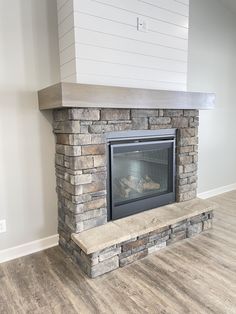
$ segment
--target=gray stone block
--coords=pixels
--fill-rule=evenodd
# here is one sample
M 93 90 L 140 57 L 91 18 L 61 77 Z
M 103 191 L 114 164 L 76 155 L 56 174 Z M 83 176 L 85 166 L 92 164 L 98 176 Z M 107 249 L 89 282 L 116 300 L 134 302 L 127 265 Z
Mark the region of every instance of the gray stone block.
M 106 166 L 107 161 L 106 159 L 106 155 L 97 155 L 93 157 L 94 161 L 94 167 L 102 167 Z
M 81 125 L 80 129 L 80 133 L 85 134 L 89 133 L 89 127 L 86 125 Z
M 183 137 L 179 139 L 178 144 L 180 146 L 186 146 L 197 145 L 198 143 L 198 138 L 196 137 L 187 137 L 185 138 Z
M 183 116 L 183 110 L 167 109 L 165 109 L 164 112 L 164 116 L 171 117 L 178 117 Z
M 72 185 L 87 184 L 92 182 L 92 175 L 90 174 L 80 174 L 73 176 L 74 175 L 69 175 L 68 178 L 70 180 L 68 180 Z
M 70 157 L 76 156 L 80 156 L 81 154 L 81 146 L 74 146 L 64 145 L 56 144 L 56 151 L 58 154 L 62 154 L 66 156 L 72 156 Z
M 194 110 L 190 109 L 192 110 L 186 109 L 184 111 L 184 116 L 189 117 L 195 117 L 199 115 L 199 111 L 198 110 Z
M 173 118 L 172 119 L 172 124 L 173 128 L 187 128 L 189 126 L 189 122 L 188 118 L 180 117 L 175 117 Z
M 105 197 L 101 197 L 103 198 L 96 198 L 96 200 L 88 201 L 90 202 L 83 203 L 83 209 L 84 211 L 88 211 L 94 209 L 101 208 L 105 208 L 106 204 L 106 200 L 107 201 Z
M 118 124 L 120 125 L 125 124 L 129 124 L 130 129 L 131 127 L 132 121 L 130 120 L 109 120 L 111 121 L 107 121 L 106 123 L 115 125 Z
M 161 234 L 162 238 L 164 238 L 169 235 L 171 234 L 171 229 L 170 229 L 163 231 Z
M 94 192 L 93 192 L 89 195 L 91 195 L 92 199 L 100 198 L 101 197 L 106 196 L 107 192 L 105 189 L 100 191 Z
M 180 226 L 183 224 L 187 223 L 187 219 L 183 220 L 174 224 L 173 224 L 170 226 L 172 229 Z
M 194 191 L 190 191 L 185 193 L 182 193 L 178 194 L 177 192 L 177 201 L 182 202 L 190 200 L 196 198 L 196 190 L 192 190 Z
M 91 135 L 89 134 L 73 134 L 69 135 L 70 137 L 70 145 L 87 145 L 91 144 Z
M 203 222 L 203 231 L 210 229 L 213 227 L 213 220 L 211 219 L 209 219 Z
M 177 185 L 181 186 L 184 185 L 188 184 L 188 178 L 183 178 L 185 179 L 178 179 L 177 181 Z
M 101 120 L 129 120 L 130 118 L 130 110 L 124 109 L 102 109 L 101 112 Z
M 97 256 L 95 257 L 90 257 L 81 250 L 80 254 L 81 258 L 83 258 L 85 263 L 86 263 L 90 266 L 94 266 L 98 264 L 99 262 L 99 260 Z
M 177 161 L 179 165 L 183 165 L 192 164 L 193 160 L 193 157 L 192 156 L 184 155 L 179 155 L 177 159 Z
M 76 223 L 83 221 L 86 221 L 92 219 L 98 218 L 107 214 L 107 212 L 105 208 L 97 208 L 99 209 L 94 209 L 80 213 L 75 215 L 75 219 Z
M 55 159 L 55 164 L 60 166 L 64 166 L 64 155 L 56 154 Z
M 150 130 L 157 130 L 164 129 L 168 129 L 172 128 L 172 125 L 170 124 L 161 125 L 157 124 L 158 125 L 154 124 L 152 126 L 152 124 L 149 126 Z
M 96 182 L 94 182 L 87 184 L 79 186 L 81 187 L 82 194 L 92 193 L 97 192 L 103 191 L 106 187 L 106 182 L 98 181 Z
M 150 236 L 149 237 L 148 241 L 150 242 L 161 239 L 162 235 L 162 233 L 158 233 Z
M 173 243 L 175 243 L 186 238 L 186 231 L 182 231 L 180 232 L 171 234 L 169 239 L 168 239 L 166 243 L 168 244 L 166 245 L 169 245 Z
M 139 246 L 135 248 L 134 248 L 131 250 L 132 254 L 135 254 L 141 251 L 142 251 L 147 248 L 147 245 L 141 245 L 143 246 Z
M 131 116 L 132 120 L 134 118 L 140 118 L 155 117 L 155 116 L 158 117 L 159 115 L 159 110 L 157 109 L 152 110 L 146 109 L 132 109 L 131 112 Z
M 144 246 L 148 243 L 149 239 L 148 238 L 144 238 L 144 239 L 137 240 L 130 242 L 128 242 L 122 245 L 122 252 L 123 252 L 135 249 L 138 247 L 140 247 Z
M 137 237 L 139 238 L 136 239 L 141 240 L 147 238 L 148 240 L 149 233 L 146 233 L 148 234 L 144 234 Z
M 202 221 L 202 214 L 195 216 L 190 218 L 190 224 L 194 224 L 199 223 Z
M 194 137 L 197 135 L 197 131 L 196 128 L 181 128 L 183 129 L 179 129 L 178 132 L 178 138 L 182 138 L 183 136 L 183 138 Z
M 69 118 L 71 120 L 87 120 L 92 121 L 101 119 L 100 118 L 100 111 L 99 109 L 87 108 L 89 109 L 74 108 L 68 110 Z
M 133 262 L 143 258 L 148 255 L 148 250 L 147 248 L 145 249 L 144 250 L 137 253 L 131 255 L 125 258 L 120 259 L 119 265 L 121 266 L 119 267 L 123 267 L 131 263 L 133 263 Z
M 135 237 L 126 241 L 122 242 L 119 244 L 122 248 L 122 250 L 124 246 L 129 243 L 133 242 L 137 240 L 137 237 Z M 121 251 L 124 252 L 124 250 Z
M 194 172 L 181 173 L 179 176 L 180 179 L 188 178 L 192 176 L 196 175 L 197 171 L 192 171 Z
M 98 226 L 105 224 L 107 221 L 107 216 L 100 216 L 98 217 L 84 221 L 76 223 L 76 228 L 74 232 L 77 233 L 79 233 L 85 230 L 87 230 L 95 227 Z
M 184 167 L 184 173 L 189 173 L 190 172 L 197 171 L 197 164 L 193 163 L 191 164 L 185 164 Z
M 93 125 L 89 126 L 89 133 L 95 133 L 99 134 L 104 133 L 115 131 L 115 126 L 111 124 L 109 125 Z
M 82 146 L 82 155 L 101 155 L 105 154 L 106 148 L 105 144 L 99 144 L 95 145 L 92 145 Z
M 169 117 L 151 117 L 149 118 L 149 122 L 152 126 L 152 124 L 159 125 L 163 125 L 170 124 L 171 122 L 171 118 Z
M 197 184 L 195 183 L 190 184 L 184 185 L 177 187 L 178 193 L 184 193 L 194 190 L 196 190 L 197 186 Z
M 193 120 L 189 122 L 189 126 L 192 127 L 198 127 L 199 125 L 199 117 L 195 117 L 194 119 L 193 117 Z
M 79 195 L 83 194 L 82 191 L 82 185 L 73 185 L 70 183 L 64 180 L 57 178 L 57 185 L 60 187 L 66 192 L 72 195 Z
M 109 259 L 104 260 L 103 262 L 99 262 L 98 264 L 91 267 L 91 270 L 89 276 L 90 274 L 91 278 L 94 278 L 101 275 L 116 269 L 119 267 L 119 260 L 118 256 L 115 256 Z
M 177 147 L 177 154 L 186 154 L 194 151 L 194 146 L 192 145 L 189 146 Z
M 141 117 L 143 118 L 132 118 L 132 129 L 137 130 L 147 130 L 148 128 L 148 118 L 147 118 Z
M 203 223 L 201 222 L 199 223 L 197 223 L 189 226 L 187 230 L 187 237 L 192 237 L 196 235 L 201 233 L 203 229 Z
M 54 133 L 80 133 L 80 122 L 78 121 L 61 121 L 59 122 L 55 121 L 53 125 Z
M 130 124 L 127 124 L 123 123 L 121 124 L 115 124 L 114 127 L 114 131 L 124 131 L 132 129 L 131 128 Z
M 121 252 L 121 247 L 118 247 L 114 246 L 110 248 L 102 251 L 99 254 L 99 262 L 101 262 L 110 258 L 114 256 L 116 256 L 120 254 Z
M 189 184 L 196 183 L 198 178 L 197 179 L 197 175 L 194 175 L 188 178 L 188 182 Z
M 53 120 L 56 121 L 63 121 L 68 120 L 69 116 L 68 114 L 68 110 L 66 109 L 54 109 L 53 112 Z
M 94 172 L 92 175 L 92 180 L 93 182 L 102 181 L 106 181 L 107 173 L 106 171 L 97 171 L 99 172 Z M 101 168 L 95 168 L 97 169 L 101 169 L 104 167 L 99 167 Z
M 106 172 L 106 167 L 96 167 L 98 168 L 84 169 L 83 168 L 83 173 L 86 174 L 91 174 L 95 176 L 97 174 Z
M 90 135 L 91 137 L 91 143 L 87 143 L 90 144 L 102 144 L 106 142 L 106 138 L 104 134 L 92 134 Z
M 183 223 L 175 227 L 171 228 L 172 233 L 178 233 L 184 231 L 186 231 L 187 225 L 187 223 Z
M 119 258 L 120 260 L 129 256 L 132 255 L 132 251 L 130 249 L 129 251 L 123 252 L 119 254 Z
M 70 168 L 73 169 L 77 170 L 84 169 L 93 168 L 94 164 L 94 160 L 92 156 L 81 156 L 77 157 L 70 157 Z

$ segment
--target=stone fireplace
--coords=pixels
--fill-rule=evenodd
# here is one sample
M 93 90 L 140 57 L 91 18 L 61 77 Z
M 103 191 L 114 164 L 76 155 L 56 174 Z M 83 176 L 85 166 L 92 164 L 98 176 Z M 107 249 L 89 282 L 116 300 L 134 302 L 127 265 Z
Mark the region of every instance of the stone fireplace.
M 60 109 L 54 110 L 54 132 L 56 136 L 56 161 L 57 191 L 59 198 L 59 219 L 63 230 L 70 227 L 70 232 L 80 232 L 106 223 L 110 216 L 107 201 L 107 188 L 110 182 L 107 182 L 109 148 L 107 144 L 115 131 L 117 135 L 129 136 L 129 130 L 139 138 L 140 131 L 151 130 L 150 136 L 158 137 L 158 133 L 152 130 L 173 130 L 173 135 L 177 131 L 176 148 L 176 191 L 172 188 L 170 192 L 170 202 L 179 202 L 194 199 L 196 195 L 197 181 L 197 171 L 198 139 L 197 135 L 198 125 L 198 110 L 172 110 L 158 109 L 154 110 L 136 109 L 132 110 L 124 109 L 76 109 L 72 109 Z M 149 209 L 159 206 L 150 205 Z M 127 134 L 123 135 L 124 130 Z
M 160 98 L 160 104 L 150 105 L 150 101 L 138 108 L 127 105 L 113 104 L 109 96 L 110 105 L 106 105 L 104 100 L 99 104 L 101 93 L 97 93 L 94 86 L 96 103 L 87 100 L 85 107 L 85 97 L 91 98 L 90 94 L 77 93 L 76 86 L 72 86 L 72 96 L 67 93 L 63 97 L 63 88 L 60 92 L 60 101 L 55 106 L 55 95 L 57 91 L 54 86 L 50 97 L 48 89 L 39 92 L 41 107 L 45 108 L 45 102 L 49 100 L 49 107 L 53 109 L 53 127 L 56 138 L 56 169 L 58 204 L 58 222 L 59 244 L 80 266 L 92 278 L 130 263 L 179 240 L 196 235 L 212 226 L 213 206 L 207 202 L 196 198 L 197 190 L 198 132 L 200 104 L 193 106 L 192 101 L 196 95 L 189 98 L 190 93 L 184 93 L 188 99 L 184 98 L 182 106 L 170 104 L 172 97 L 166 98 L 166 105 L 160 108 L 164 98 Z M 179 92 L 174 97 L 177 104 L 179 100 Z M 66 97 L 70 99 L 66 105 L 62 103 Z M 130 101 L 137 90 L 132 89 Z M 121 96 L 115 92 L 116 101 Z M 199 104 L 203 99 L 199 93 Z

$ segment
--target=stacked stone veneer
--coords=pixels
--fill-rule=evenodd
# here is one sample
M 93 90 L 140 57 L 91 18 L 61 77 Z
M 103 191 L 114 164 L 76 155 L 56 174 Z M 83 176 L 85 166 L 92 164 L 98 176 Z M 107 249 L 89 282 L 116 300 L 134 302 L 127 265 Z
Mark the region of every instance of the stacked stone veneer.
M 197 110 L 174 110 L 116 109 L 77 109 L 69 108 L 65 109 L 54 110 L 54 131 L 56 135 L 56 167 L 58 202 L 59 216 L 59 223 L 58 228 L 60 245 L 69 252 L 73 252 L 74 249 L 71 243 L 71 233 L 77 233 L 107 223 L 106 192 L 106 178 L 107 174 L 106 163 L 106 138 L 105 134 L 108 132 L 134 130 L 150 130 L 178 128 L 176 159 L 177 166 L 176 181 L 176 201 L 179 202 L 196 198 L 197 178 L 198 138 L 198 129 L 199 119 Z
M 119 243 L 100 251 L 87 255 L 74 243 L 72 245 L 74 249 L 73 252 L 73 257 L 87 275 L 93 278 L 121 267 L 123 267 L 145 257 L 149 254 L 160 250 L 171 244 L 186 238 L 190 238 L 212 227 L 213 212 L 209 210 L 209 212 L 198 215 L 188 219 L 186 219 L 175 224 L 164 227 L 143 235 L 134 238 L 125 242 Z

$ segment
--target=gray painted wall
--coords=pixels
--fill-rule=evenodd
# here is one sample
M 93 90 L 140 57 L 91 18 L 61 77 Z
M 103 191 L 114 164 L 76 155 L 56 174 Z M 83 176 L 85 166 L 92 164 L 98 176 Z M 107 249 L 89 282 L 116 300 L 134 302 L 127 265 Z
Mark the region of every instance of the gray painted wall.
M 188 90 L 199 91 L 216 92 L 217 98 L 217 106 L 215 110 L 211 111 L 201 111 L 200 116 L 199 143 L 199 193 L 224 186 L 236 183 L 236 164 L 235 160 L 236 152 L 236 125 L 235 121 L 236 113 L 236 101 L 235 92 L 236 80 L 235 76 L 236 30 L 236 19 L 235 14 L 222 5 L 221 1 L 215 0 L 190 0 L 190 22 L 189 45 Z
M 0 219 L 7 219 L 7 232 L 0 235 L 0 250 L 15 246 L 52 235 L 57 233 L 57 209 L 55 188 L 54 159 L 55 145 L 51 122 L 51 112 L 41 113 L 38 109 L 37 90 L 59 81 L 59 65 L 57 35 L 56 1 L 52 0 L 0 0 L 0 132 L 1 136 L 0 145 Z

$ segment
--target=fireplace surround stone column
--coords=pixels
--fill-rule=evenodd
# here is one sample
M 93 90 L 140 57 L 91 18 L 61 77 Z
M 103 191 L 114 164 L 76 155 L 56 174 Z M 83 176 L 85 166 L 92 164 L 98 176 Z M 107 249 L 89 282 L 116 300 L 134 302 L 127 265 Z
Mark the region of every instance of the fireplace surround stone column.
M 182 202 L 196 198 L 197 182 L 198 138 L 199 111 L 186 109 L 105 109 L 93 108 L 86 109 L 80 108 L 65 108 L 61 109 L 54 109 L 53 114 L 54 119 L 53 127 L 56 138 L 56 168 L 58 203 L 58 222 L 59 242 L 61 247 L 68 251 L 74 250 L 71 238 L 71 233 L 78 233 L 107 223 L 106 190 L 106 177 L 107 173 L 106 164 L 106 133 L 116 131 L 139 130 L 151 130 L 177 128 L 176 171 L 176 202 Z

